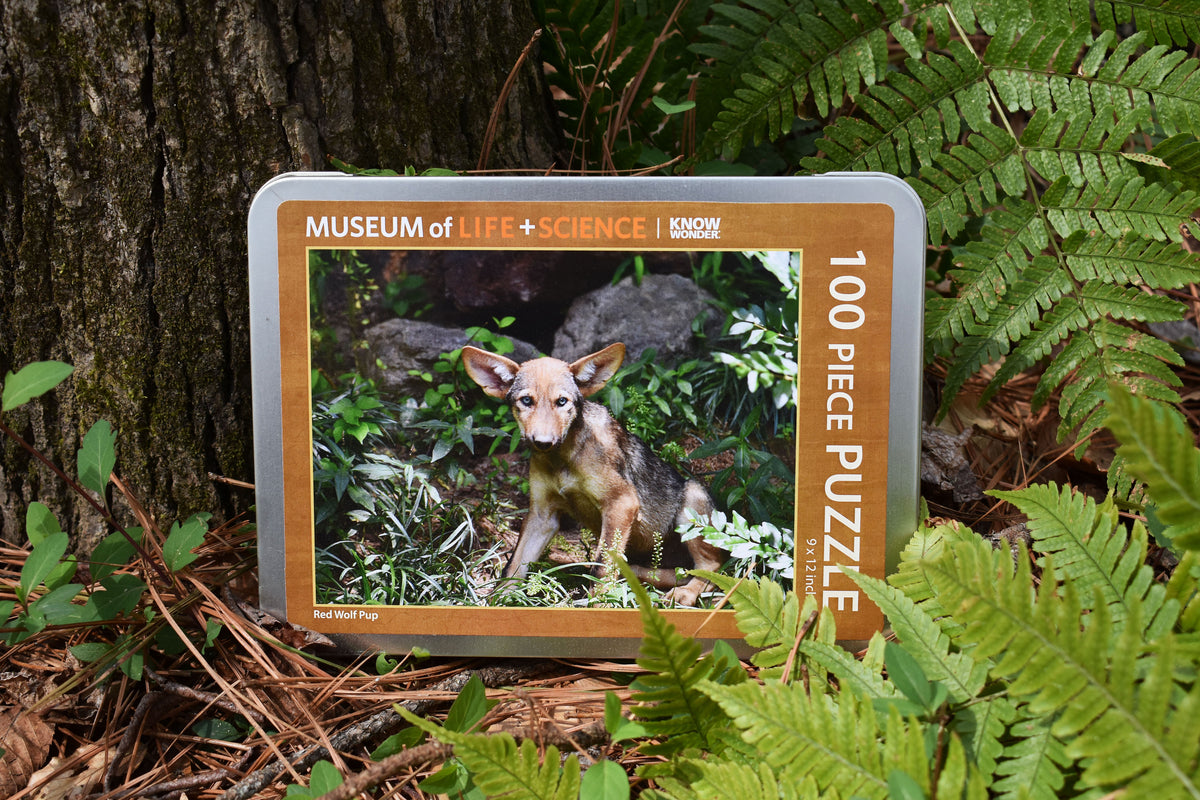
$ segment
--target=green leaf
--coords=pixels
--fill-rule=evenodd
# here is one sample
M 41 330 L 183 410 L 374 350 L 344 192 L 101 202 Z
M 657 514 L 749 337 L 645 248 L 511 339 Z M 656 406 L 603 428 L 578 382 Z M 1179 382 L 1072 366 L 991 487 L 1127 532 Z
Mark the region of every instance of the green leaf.
M 115 574 L 105 577 L 101 582 L 102 590 L 94 592 L 88 601 L 94 603 L 99 619 L 113 620 L 129 614 L 137 607 L 146 591 L 147 585 L 140 577 L 130 574 Z
M 659 97 L 654 97 L 652 101 L 655 106 L 665 114 L 671 115 L 688 111 L 696 107 L 695 101 L 688 100 L 677 104 L 673 104 Z
M 36 546 L 45 538 L 50 535 L 61 532 L 60 524 L 51 510 L 42 503 L 34 501 L 28 506 L 26 516 L 26 532 L 31 545 Z
M 537 745 L 529 738 L 518 747 L 511 734 L 463 734 L 448 730 L 397 706 L 396 711 L 410 723 L 432 735 L 440 741 L 452 745 L 456 756 L 470 771 L 476 785 L 488 796 L 504 796 L 510 800 L 578 800 L 580 781 L 578 758 L 573 754 L 561 761 L 557 747 L 546 747 L 544 761 L 540 759 Z
M 467 733 L 478 723 L 495 703 L 487 701 L 485 688 L 478 674 L 472 674 L 467 683 L 460 692 L 448 712 L 444 727 L 448 730 L 460 733 Z
M 173 524 L 163 545 L 163 554 L 165 563 L 170 570 L 177 571 L 196 560 L 197 556 L 193 551 L 202 544 L 208 529 L 206 524 L 211 515 L 204 513 L 194 515 L 181 525 L 177 522 Z
M 341 785 L 344 781 L 343 777 L 333 764 L 322 759 L 314 765 L 311 772 L 309 789 L 317 796 L 329 793 Z
M 78 469 L 80 482 L 103 498 L 115 463 L 115 448 L 116 436 L 107 420 L 99 420 L 92 426 L 84 437 L 82 446 L 78 452 Z
M 1136 396 L 1115 382 L 1108 387 L 1109 416 L 1107 424 L 1121 443 L 1116 453 L 1125 459 L 1127 469 L 1140 481 L 1144 482 L 1155 505 L 1155 514 L 1159 520 L 1169 526 L 1165 533 L 1176 547 L 1200 550 L 1200 450 L 1193 445 L 1194 440 L 1190 426 L 1178 412 L 1162 403 Z
M 29 364 L 14 374 L 10 372 L 6 375 L 0 406 L 0 410 L 9 411 L 54 388 L 71 375 L 75 367 L 56 361 L 44 361 Z
M 91 663 L 99 660 L 107 655 L 112 651 L 112 647 L 108 644 L 96 642 L 85 642 L 68 648 L 72 655 L 82 662 L 87 663 Z
M 437 772 L 421 781 L 418 786 L 423 792 L 436 795 L 457 795 L 467 789 L 471 781 L 469 772 L 463 764 L 457 759 L 451 759 Z
M 622 741 L 642 738 L 647 735 L 645 727 L 625 717 L 622 713 L 620 698 L 614 693 L 610 691 L 605 693 L 605 727 L 614 743 Z
M 602 760 L 589 767 L 582 777 L 579 800 L 628 800 L 630 793 L 629 779 L 624 769 L 617 763 L 607 760 Z
M 133 542 L 140 542 L 143 531 L 140 527 L 131 527 L 123 532 L 119 531 L 110 534 L 102 540 L 93 551 L 89 564 L 90 571 L 94 579 L 101 580 L 110 575 L 119 567 L 127 565 L 137 551 Z
M 48 625 L 62 625 L 85 621 L 81 606 L 74 605 L 72 601 L 82 592 L 83 586 L 76 584 L 68 584 L 50 591 L 41 597 L 31 605 L 31 614 L 36 608 L 36 612 L 43 616 Z
M 893 770 L 888 776 L 888 794 L 889 800 L 926 800 L 927 795 L 917 782 L 910 775 L 898 770 Z
M 425 732 L 415 727 L 409 727 L 385 739 L 371 754 L 371 760 L 379 761 L 403 750 L 419 745 L 425 737 Z
M 18 598 L 23 604 L 35 588 L 43 584 L 46 578 L 58 567 L 69 544 L 69 536 L 61 531 L 45 537 L 41 542 L 34 547 L 21 569 L 18 590 Z
M 237 742 L 244 738 L 242 733 L 235 725 L 228 721 L 215 718 L 207 718 L 197 721 L 192 727 L 193 734 L 202 738 L 222 741 Z
M 935 688 L 917 661 L 900 645 L 894 641 L 887 641 L 885 649 L 885 660 L 889 678 L 905 697 L 927 711 L 934 709 Z

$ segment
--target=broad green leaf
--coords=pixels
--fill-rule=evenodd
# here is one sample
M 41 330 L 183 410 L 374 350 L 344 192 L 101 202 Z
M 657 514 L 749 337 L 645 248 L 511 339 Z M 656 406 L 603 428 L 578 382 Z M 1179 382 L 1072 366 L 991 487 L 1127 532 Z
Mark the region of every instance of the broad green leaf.
M 287 786 L 286 797 L 305 798 L 317 798 L 335 789 L 343 783 L 344 779 L 335 766 L 330 761 L 322 760 L 313 765 L 311 773 L 309 786 L 305 787 L 294 784 Z
M 215 718 L 208 718 L 197 721 L 192 727 L 193 733 L 202 738 L 222 741 L 237 742 L 244 738 L 241 731 L 229 721 Z
M 580 790 L 580 800 L 628 800 L 630 793 L 629 779 L 624 769 L 617 763 L 606 759 L 593 764 L 582 776 Z
M 460 692 L 448 712 L 444 727 L 454 732 L 466 733 L 477 724 L 494 704 L 487 701 L 485 687 L 477 674 L 473 674 Z
M 893 641 L 888 641 L 885 648 L 885 662 L 890 680 L 907 699 L 927 710 L 931 710 L 931 704 L 935 696 L 934 688 L 919 664 L 902 646 Z
M 42 584 L 60 563 L 69 543 L 68 535 L 61 531 L 46 537 L 34 547 L 21 570 L 18 592 L 19 600 L 24 603 L 32 591 Z
M 101 581 L 102 590 L 94 592 L 89 601 L 94 603 L 100 619 L 113 620 L 131 613 L 138 605 L 147 589 L 145 582 L 134 574 L 114 574 L 106 577 Z
M 695 101 L 688 100 L 677 104 L 671 103 L 659 97 L 654 97 L 652 101 L 655 106 L 665 114 L 670 115 L 686 112 L 696 107 Z M 584 780 L 586 784 L 586 776 Z
M 48 592 L 31 605 L 31 611 L 35 610 L 44 617 L 46 624 L 51 625 L 61 625 L 74 623 L 82 621 L 88 616 L 84 612 L 83 607 L 74 605 L 72 601 L 78 596 L 83 589 L 82 585 L 74 584 L 69 584 Z
M 133 542 L 140 542 L 143 531 L 140 527 L 131 527 L 124 532 L 118 531 L 109 535 L 93 550 L 89 566 L 93 579 L 102 580 L 113 573 L 117 568 L 127 565 L 136 552 Z
M 195 561 L 198 556 L 193 551 L 202 544 L 208 531 L 207 524 L 209 514 L 195 514 L 181 525 L 177 522 L 173 523 L 163 546 L 163 557 L 168 568 L 173 571 L 177 571 Z
M 614 692 L 605 692 L 605 727 L 614 743 L 622 741 L 647 737 L 645 727 L 625 717 L 621 712 L 621 701 Z
M 440 770 L 417 784 L 422 791 L 430 794 L 455 796 L 467 789 L 470 782 L 470 775 L 464 765 L 456 759 L 451 759 L 445 763 Z
M 84 437 L 82 445 L 78 452 L 78 471 L 81 484 L 103 498 L 115 463 L 115 448 L 116 436 L 107 420 L 99 420 L 92 426 Z
M 92 663 L 99 660 L 109 654 L 113 650 L 112 646 L 104 643 L 96 642 L 85 642 L 68 648 L 72 655 L 80 661 L 86 663 Z
M 385 739 L 371 754 L 371 760 L 380 761 L 403 750 L 420 745 L 426 734 L 418 728 L 409 727 Z
M 14 374 L 10 372 L 6 375 L 0 406 L 0 410 L 9 411 L 37 397 L 54 388 L 71 375 L 75 367 L 56 361 L 44 361 L 29 364 Z
M 28 506 L 26 516 L 26 533 L 31 545 L 36 546 L 49 535 L 61 532 L 61 527 L 57 519 L 51 510 L 43 504 L 35 501 Z

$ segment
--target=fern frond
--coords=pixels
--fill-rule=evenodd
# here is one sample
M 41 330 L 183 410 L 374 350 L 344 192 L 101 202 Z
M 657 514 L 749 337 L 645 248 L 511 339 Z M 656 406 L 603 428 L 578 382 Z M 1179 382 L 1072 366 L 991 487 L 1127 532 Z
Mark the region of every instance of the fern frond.
M 1009 733 L 1016 741 L 1005 749 L 1005 758 L 996 765 L 995 774 L 998 778 L 990 787 L 999 800 L 1058 800 L 1065 783 L 1064 769 L 1072 762 L 1067 756 L 1063 744 L 1051 734 L 1052 716 L 1031 715 L 1010 726 Z
M 900 590 L 878 579 L 853 571 L 846 573 L 883 612 L 905 649 L 917 662 L 930 680 L 939 681 L 946 685 L 952 699 L 958 702 L 966 702 L 977 697 L 986 680 L 988 663 L 971 659 L 960 653 L 951 651 L 950 639 L 933 618 L 920 608 Z
M 1169 526 L 1167 535 L 1178 547 L 1200 549 L 1200 451 L 1194 444 L 1194 436 L 1185 419 L 1175 410 L 1156 402 L 1133 396 L 1117 383 L 1108 387 L 1109 416 L 1107 424 L 1121 443 L 1118 451 L 1135 477 L 1146 484 L 1151 498 L 1155 504 L 1158 518 Z
M 1044 404 L 1052 391 L 1062 386 L 1059 410 L 1062 420 L 1059 430 L 1060 439 L 1065 439 L 1073 429 L 1089 432 L 1103 424 L 1107 411 L 1100 407 L 1108 381 L 1120 380 L 1139 394 L 1172 403 L 1181 402 L 1178 394 L 1169 387 L 1182 384 L 1169 365 L 1182 365 L 1182 359 L 1166 342 L 1106 319 L 1093 321 L 1091 330 L 1083 329 L 1074 333 L 1058 356 L 1048 363 L 1033 396 L 1035 404 Z
M 815 599 L 809 598 L 801 610 L 799 597 L 793 592 L 785 592 L 780 585 L 767 579 L 745 580 L 699 570 L 697 574 L 713 582 L 726 594 L 734 610 L 738 628 L 748 645 L 758 650 L 752 658 L 752 663 L 768 671 L 784 664 L 794 645 L 802 624 L 816 607 Z
M 732 92 L 698 149 L 702 158 L 723 152 L 727 158 L 734 159 L 746 143 L 776 138 L 787 132 L 806 100 L 811 98 L 821 116 L 842 103 L 843 98 L 881 80 L 887 68 L 887 29 L 907 13 L 897 0 L 846 0 L 845 5 L 821 0 L 800 0 L 788 3 L 759 0 L 747 6 L 720 2 L 711 8 L 723 24 L 708 25 L 700 29 L 711 41 L 695 49 L 720 64 L 737 64 L 740 71 Z
M 983 214 L 1000 202 L 997 187 L 1010 196 L 1019 196 L 1025 188 L 1024 168 L 1015 140 L 1010 133 L 996 126 L 983 124 L 979 131 L 970 133 L 965 144 L 956 144 L 947 152 L 934 154 L 935 166 L 922 166 L 917 177 L 910 177 L 909 182 L 925 204 L 931 242 L 938 243 L 944 238 L 954 238 L 963 230 L 967 213 Z
M 1095 5 L 1098 23 L 1111 29 L 1134 22 L 1138 30 L 1148 32 L 1156 43 L 1166 45 L 1172 44 L 1184 47 L 1193 42 L 1200 41 L 1200 19 L 1197 15 L 1195 5 L 1189 0 L 1097 0 Z
M 1002 757 L 1007 751 L 1006 739 L 1009 735 L 1009 725 L 1016 716 L 1016 708 L 1010 699 L 1002 695 L 991 695 L 983 698 L 959 710 L 955 715 L 953 729 L 962 737 L 964 746 L 981 773 L 989 778 L 994 775 Z
M 1011 110 L 1039 111 L 1045 114 L 1063 113 L 1068 119 L 1081 120 L 1089 116 L 1107 121 L 1122 119 L 1122 125 L 1114 128 L 1155 134 L 1155 124 L 1169 135 L 1184 132 L 1195 134 L 1200 123 L 1200 62 L 1161 45 L 1141 51 L 1149 36 L 1140 32 L 1118 42 L 1113 31 L 1105 31 L 1085 50 L 1081 35 L 1069 36 L 1067 42 L 1056 42 L 1054 30 L 1040 34 L 1027 34 L 1006 50 L 1006 41 L 994 38 L 984 59 L 1002 102 Z M 1052 47 L 1060 56 L 1052 65 L 1036 55 Z M 1077 58 L 1079 65 L 1075 70 L 1069 66 Z
M 688 784 L 676 778 L 656 779 L 662 789 L 661 793 L 650 789 L 640 795 L 647 800 L 725 800 L 814 800 L 820 796 L 813 781 L 809 780 L 800 784 L 780 783 L 770 767 L 760 761 L 756 765 L 727 761 L 684 760 L 684 769 L 693 771 L 697 778 Z
M 888 796 L 887 775 L 898 768 L 924 784 L 921 788 L 928 793 L 928 768 L 922 732 L 909 726 L 893 708 L 882 731 L 878 727 L 877 716 L 867 700 L 846 689 L 835 698 L 821 694 L 809 694 L 801 684 L 746 684 L 724 687 L 706 684 L 704 689 L 736 724 L 746 742 L 756 749 L 761 759 L 772 768 L 780 784 L 812 778 L 821 792 L 836 789 L 843 797 L 884 798 Z
M 1049 244 L 1046 232 L 1033 205 L 1014 198 L 988 216 L 988 224 L 983 227 L 979 240 L 970 242 L 963 248 L 956 268 L 949 273 L 959 287 L 958 299 L 942 305 L 930 304 L 926 319 L 926 335 L 932 355 L 948 356 L 956 343 L 961 342 L 966 338 L 977 320 L 986 321 L 1025 269 L 1030 258 L 1044 249 Z
M 1148 626 L 1142 633 L 1151 641 L 1172 628 L 1178 613 L 1178 604 L 1167 602 L 1164 587 L 1154 581 L 1154 572 L 1145 562 L 1148 543 L 1144 528 L 1135 526 L 1131 535 L 1127 534 L 1111 497 L 1101 504 L 1068 487 L 1059 489 L 1051 485 L 1035 485 L 1022 490 L 1009 492 L 995 491 L 993 495 L 1011 503 L 1028 517 L 1028 528 L 1037 551 L 1044 554 L 1041 561 L 1053 556 L 1055 565 L 1085 599 L 1094 595 L 1107 605 L 1115 626 L 1119 629 L 1138 606 L 1137 616 Z
M 1200 697 L 1200 685 L 1185 693 L 1175 681 L 1173 634 L 1159 638 L 1152 657 L 1141 634 L 1140 606 L 1135 606 L 1123 629 L 1116 631 L 1106 603 L 1097 602 L 1084 623 L 1084 610 L 1071 580 L 1060 584 L 1052 560 L 1047 560 L 1040 588 L 1033 593 L 1027 561 L 1019 560 L 1016 570 L 1008 553 L 997 553 L 983 542 L 956 542 L 949 556 L 927 566 L 946 606 L 966 624 L 961 640 L 975 646 L 965 652 L 976 658 L 996 658 L 993 674 L 1009 680 L 1009 696 L 1025 702 L 1034 714 L 1063 710 L 1051 729 L 1055 736 L 1070 741 L 1066 753 L 1083 764 L 1082 783 L 1086 786 L 1128 787 L 1131 796 L 1182 796 L 1200 798 L 1200 768 L 1196 760 L 1197 741 L 1178 742 L 1176 726 L 1195 727 L 1194 716 Z
M 1193 193 L 1200 188 L 1200 140 L 1190 134 L 1177 134 L 1161 142 L 1144 155 L 1150 163 L 1159 165 L 1167 174 L 1167 181 L 1177 182 Z M 1193 235 L 1197 235 L 1193 228 Z
M 1033 114 L 1019 140 L 1026 161 L 1045 181 L 1052 182 L 1065 177 L 1075 186 L 1132 178 L 1136 176 L 1136 168 L 1120 155 L 1121 149 L 1131 135 L 1150 120 L 1150 108 L 1142 107 L 1125 112 L 1119 118 L 1114 107 L 1101 107 L 1076 113 L 1067 110 L 1051 111 L 1040 109 Z
M 1190 217 L 1200 204 L 1200 197 L 1197 193 L 1155 183 L 1148 183 L 1140 177 L 1074 187 L 1065 178 L 1054 183 L 1040 198 L 1039 205 L 1045 210 L 1047 218 L 1059 235 L 1065 237 L 1098 229 L 1112 238 L 1120 239 L 1131 234 L 1160 242 L 1179 242 L 1182 238 L 1181 228 L 1185 226 L 1200 233 L 1200 227 Z M 1153 255 L 1159 257 L 1168 249 L 1164 248 Z
M 1082 231 L 1077 231 L 1061 243 L 1067 264 L 1075 278 L 1080 281 L 1089 281 L 1093 279 L 1111 284 L 1134 284 L 1159 289 L 1177 288 L 1200 280 L 1200 255 L 1192 254 L 1170 242 L 1158 242 L 1131 235 L 1119 240 L 1102 234 L 1087 234 Z M 1170 313 L 1165 304 L 1162 308 Z
M 649 736 L 664 739 L 659 744 L 648 746 L 645 751 L 652 754 L 676 753 L 691 748 L 717 751 L 721 735 L 729 722 L 709 697 L 697 687 L 714 673 L 714 660 L 711 654 L 701 657 L 701 644 L 695 639 L 681 635 L 654 606 L 649 596 L 626 564 L 618 558 L 617 565 L 637 597 L 643 628 L 643 638 L 637 662 L 647 673 L 635 680 L 632 713 L 642 724 Z
M 946 385 L 942 412 L 946 409 L 968 378 L 986 365 L 994 362 L 1009 351 L 1012 342 L 1023 339 L 1040 319 L 1042 311 L 1054 307 L 1063 296 L 1073 288 L 1070 278 L 1058 265 L 1054 259 L 1047 256 L 1035 256 L 989 317 L 972 324 L 970 333 L 954 351 L 953 362 L 946 378 Z
M 471 772 L 475 783 L 484 794 L 491 797 L 503 796 L 515 800 L 577 800 L 580 786 L 580 768 L 577 756 L 572 753 L 560 762 L 559 751 L 553 745 L 547 746 L 544 760 L 540 758 L 537 746 L 532 739 L 526 739 L 518 746 L 512 735 L 506 732 L 495 734 L 468 734 L 451 731 L 397 706 L 397 711 L 411 724 L 425 731 L 435 738 L 454 747 L 454 754 Z
M 989 102 L 986 85 L 982 82 L 983 66 L 971 51 L 959 42 L 950 42 L 949 57 L 930 52 L 924 61 L 910 59 L 906 62 L 907 72 L 888 72 L 886 82 L 875 85 L 856 98 L 868 118 L 844 117 L 825 128 L 824 137 L 816 142 L 824 157 L 802 159 L 801 166 L 814 172 L 837 170 L 863 170 L 886 171 L 903 176 L 916 172 L 920 165 L 930 165 L 946 143 L 957 143 L 963 122 L 973 131 L 991 131 Z

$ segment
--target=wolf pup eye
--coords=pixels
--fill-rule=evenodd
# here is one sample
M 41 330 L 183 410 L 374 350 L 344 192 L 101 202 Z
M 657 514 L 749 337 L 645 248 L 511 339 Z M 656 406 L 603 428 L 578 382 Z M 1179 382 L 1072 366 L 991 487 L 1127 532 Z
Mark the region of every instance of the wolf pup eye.
M 521 405 L 527 408 L 534 406 L 534 399 L 530 396 L 522 396 L 518 401 Z
M 559 407 L 563 407 L 569 403 L 569 398 L 565 397 L 561 397 L 556 400 L 556 405 Z

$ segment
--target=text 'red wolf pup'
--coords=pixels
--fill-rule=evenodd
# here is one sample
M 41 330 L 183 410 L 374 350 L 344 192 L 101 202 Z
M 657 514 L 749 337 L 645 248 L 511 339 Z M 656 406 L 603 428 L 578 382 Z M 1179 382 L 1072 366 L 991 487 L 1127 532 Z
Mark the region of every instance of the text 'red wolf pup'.
M 696 576 L 677 586 L 674 567 L 715 571 L 723 564 L 726 553 L 698 537 L 682 543 L 676 529 L 687 522 L 686 511 L 708 516 L 713 509 L 712 499 L 700 482 L 682 477 L 639 439 L 624 429 L 603 405 L 585 399 L 600 390 L 618 370 L 625 356 L 625 345 L 617 343 L 569 364 L 547 356 L 522 363 L 469 346 L 462 349 L 462 359 L 468 375 L 489 395 L 509 402 L 524 440 L 533 448 L 530 464 L 530 509 L 517 543 L 504 572 L 504 577 L 523 577 L 560 528 L 560 515 L 567 515 L 601 535 L 593 561 L 605 565 L 604 555 L 613 550 L 629 561 L 646 561 L 661 541 L 661 570 L 633 565 L 639 579 L 670 590 L 667 600 L 691 607 L 708 583 Z M 603 578 L 604 565 L 596 573 Z

